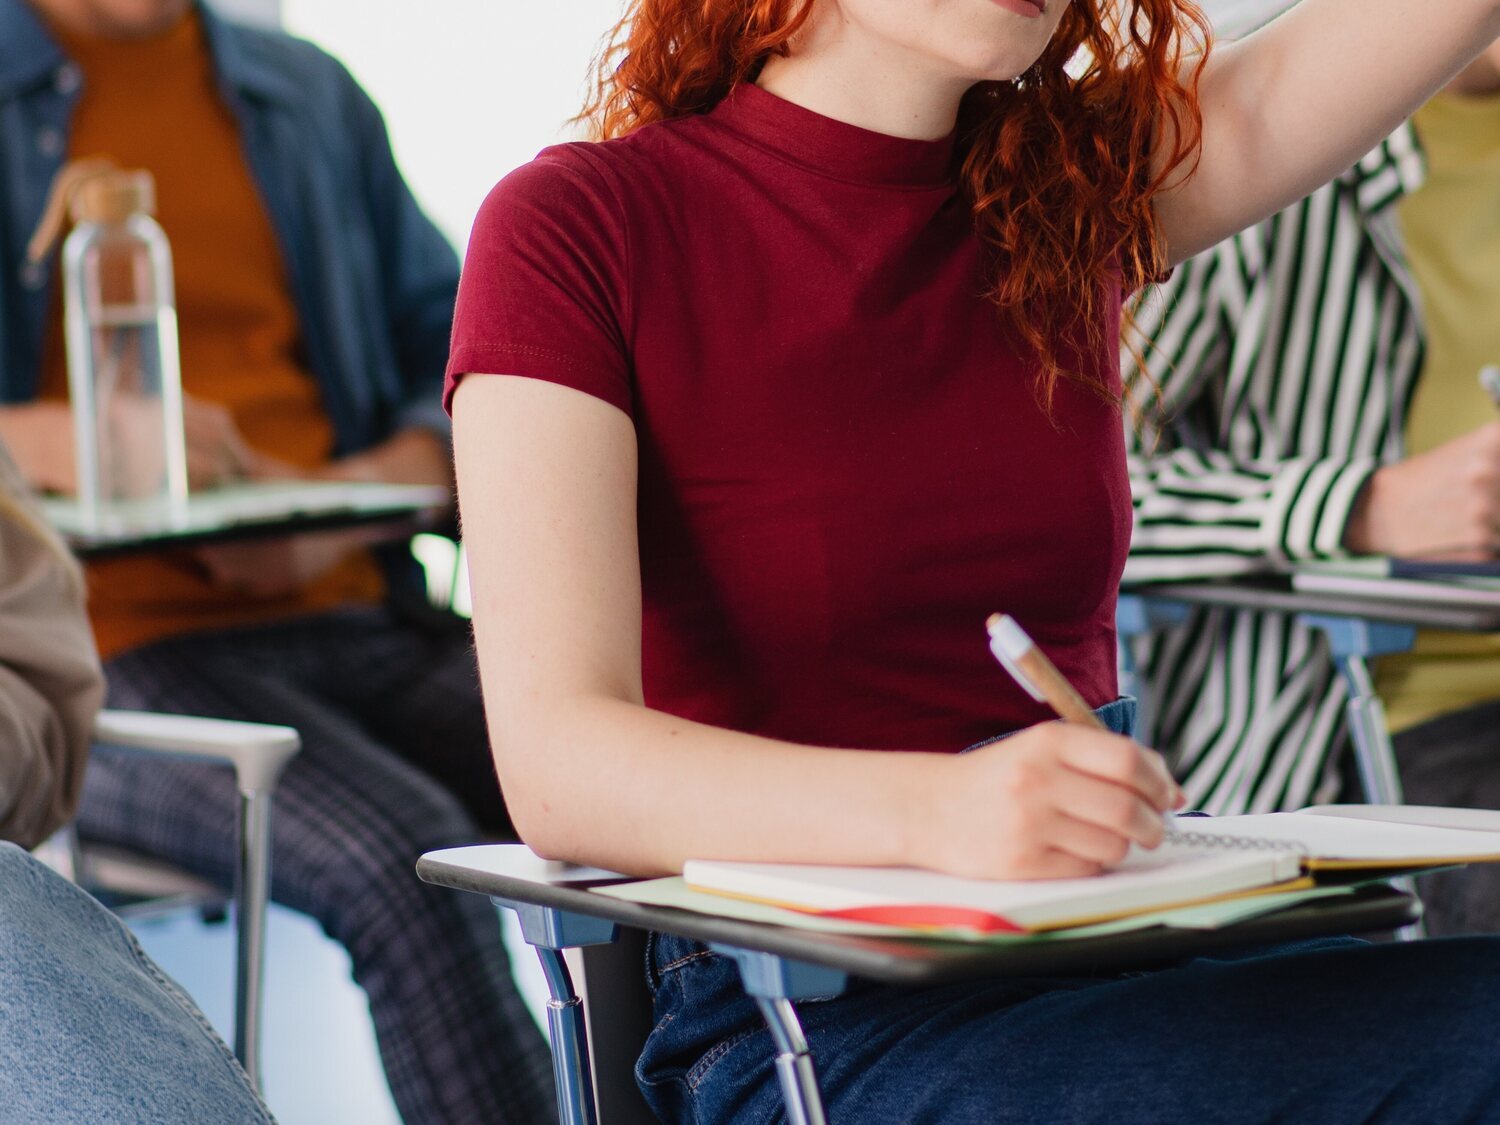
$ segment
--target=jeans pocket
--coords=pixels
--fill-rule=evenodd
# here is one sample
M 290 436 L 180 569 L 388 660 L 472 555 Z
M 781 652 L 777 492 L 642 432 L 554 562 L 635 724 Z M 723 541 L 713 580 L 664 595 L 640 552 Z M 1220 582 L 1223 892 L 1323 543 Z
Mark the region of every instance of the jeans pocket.
M 748 1027 L 713 1045 L 685 1072 L 684 1079 L 689 1091 L 696 1092 L 716 1067 L 722 1063 L 735 1049 L 761 1036 L 769 1037 L 769 1032 L 764 1028 Z M 765 1049 L 770 1050 L 769 1042 Z

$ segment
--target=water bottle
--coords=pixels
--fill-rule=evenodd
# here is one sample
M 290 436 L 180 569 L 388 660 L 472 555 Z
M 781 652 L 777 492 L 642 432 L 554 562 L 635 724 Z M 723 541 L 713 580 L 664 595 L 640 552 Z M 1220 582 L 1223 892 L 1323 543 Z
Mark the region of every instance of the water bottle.
M 65 167 L 54 186 L 53 201 L 29 253 L 38 263 L 50 250 L 65 205 L 75 225 L 61 251 L 65 339 L 80 517 L 90 531 L 103 534 L 183 525 L 187 515 L 187 463 L 171 252 L 166 236 L 154 218 L 156 187 L 148 171 L 121 171 L 104 162 L 90 161 Z

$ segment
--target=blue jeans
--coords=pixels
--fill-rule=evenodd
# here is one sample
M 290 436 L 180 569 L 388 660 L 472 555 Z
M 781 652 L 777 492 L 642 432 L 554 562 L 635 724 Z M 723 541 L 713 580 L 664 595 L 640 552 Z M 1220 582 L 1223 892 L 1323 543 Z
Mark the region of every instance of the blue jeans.
M 1132 735 L 1136 724 L 1137 702 L 1133 697 L 1123 696 L 1096 709 L 1095 714 L 1109 731 L 1116 734 Z M 966 748 L 961 752 L 966 753 L 1008 739 L 1018 731 L 1010 731 L 985 740 Z
M 267 1123 L 272 1119 L 237 1062 L 186 995 L 146 957 L 128 930 L 96 901 L 14 845 L 0 842 L 0 1120 L 30 1125 L 147 1122 L 181 1125 Z
M 840 997 L 798 1003 L 832 1123 L 974 1123 L 1213 1121 L 1217 1123 L 1500 1122 L 1500 939 L 1476 938 L 1374 946 L 1348 937 L 1206 956 L 1154 972 L 986 980 L 924 989 L 903 989 L 855 980 Z M 770 1035 L 731 962 L 686 939 L 652 934 L 646 962 L 657 1022 L 636 1068 L 640 1088 L 662 1121 L 713 1125 L 784 1120 Z M 1116 731 L 1128 730 L 1130 706 L 1113 705 L 1106 719 Z

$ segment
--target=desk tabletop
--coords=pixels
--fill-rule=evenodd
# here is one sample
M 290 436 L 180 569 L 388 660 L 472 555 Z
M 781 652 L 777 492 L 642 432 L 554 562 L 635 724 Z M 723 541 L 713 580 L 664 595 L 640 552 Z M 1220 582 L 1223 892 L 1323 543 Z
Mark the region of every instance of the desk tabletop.
M 427 853 L 416 866 L 421 879 L 440 886 L 602 918 L 626 927 L 672 933 L 705 942 L 718 942 L 845 971 L 852 975 L 891 984 L 926 985 L 994 976 L 1076 974 L 1123 971 L 1161 966 L 1215 950 L 1322 936 L 1394 930 L 1417 920 L 1421 907 L 1413 897 L 1382 884 L 1365 887 L 1350 895 L 1315 901 L 1218 930 L 1149 929 L 1090 938 L 1008 945 L 818 933 L 630 902 L 590 892 L 590 886 L 629 880 L 600 871 L 566 868 L 543 861 L 523 845 L 481 845 Z
M 1441 603 L 1405 601 L 1400 598 L 1400 587 L 1410 582 L 1393 580 L 1393 597 L 1301 591 L 1292 589 L 1289 575 L 1266 575 L 1242 579 L 1173 583 L 1125 587 L 1121 594 L 1180 602 L 1196 606 L 1215 606 L 1292 614 L 1314 614 L 1362 619 L 1417 627 L 1467 632 L 1500 632 L 1500 608 L 1491 603 L 1464 603 L 1461 589 L 1455 589 L 1452 600 Z
M 239 485 L 218 491 L 190 494 L 187 513 L 178 521 L 168 521 L 162 514 L 125 508 L 113 513 L 104 529 L 89 528 L 76 502 L 63 497 L 43 500 L 42 512 L 80 557 L 92 559 L 213 543 L 275 537 L 363 526 L 384 528 L 392 538 L 421 531 L 452 503 L 448 490 L 440 486 L 394 485 L 366 482 L 289 481 Z

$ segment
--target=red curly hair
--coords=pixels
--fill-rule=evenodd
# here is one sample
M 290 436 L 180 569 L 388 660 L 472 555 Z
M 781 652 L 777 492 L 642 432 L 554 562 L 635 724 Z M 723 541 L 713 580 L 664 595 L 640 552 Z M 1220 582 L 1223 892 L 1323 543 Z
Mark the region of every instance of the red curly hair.
M 1040 60 L 1015 82 L 979 82 L 965 97 L 959 120 L 959 182 L 991 260 L 988 294 L 1012 332 L 1036 356 L 1041 396 L 1049 406 L 1058 378 L 1071 378 L 1112 396 L 1099 379 L 1074 370 L 1062 341 L 1082 342 L 1088 354 L 1102 355 L 1105 297 L 1118 281 L 1127 294 L 1157 278 L 1165 269 L 1164 249 L 1151 203 L 1156 192 L 1196 160 L 1201 134 L 1198 83 L 1209 46 L 1209 24 L 1193 0 L 1073 0 Z M 629 0 L 625 16 L 610 34 L 597 63 L 593 95 L 580 116 L 600 139 L 620 136 L 653 122 L 711 111 L 740 82 L 753 81 L 768 57 L 787 54 L 818 0 Z

